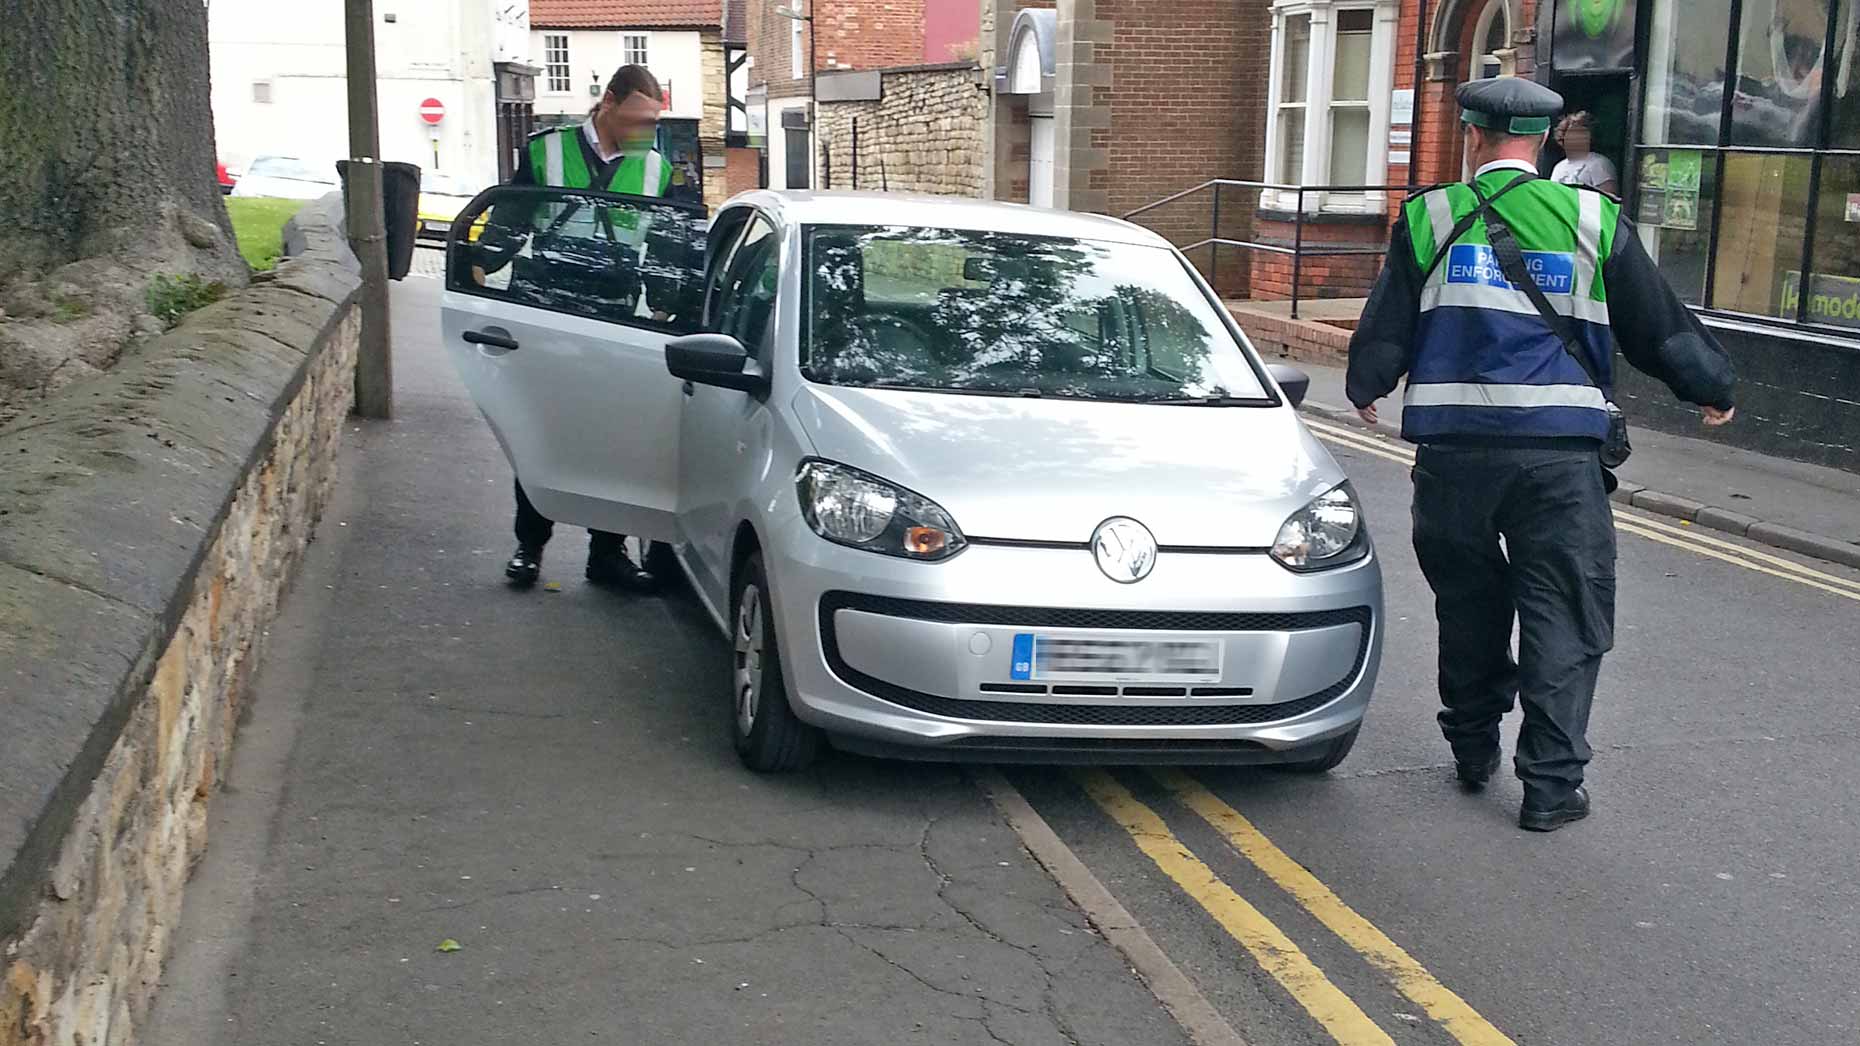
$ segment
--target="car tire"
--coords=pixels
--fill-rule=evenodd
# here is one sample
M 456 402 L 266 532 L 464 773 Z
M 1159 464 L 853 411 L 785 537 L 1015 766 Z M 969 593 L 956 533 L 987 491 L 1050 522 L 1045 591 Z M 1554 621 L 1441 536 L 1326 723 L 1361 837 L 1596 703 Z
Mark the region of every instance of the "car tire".
M 1360 725 L 1331 740 L 1298 751 L 1308 757 L 1279 764 L 1278 768 L 1290 773 L 1318 774 L 1326 773 L 1340 765 L 1351 752 L 1360 731 Z
M 736 750 L 746 767 L 760 773 L 789 772 L 806 768 L 817 756 L 821 743 L 820 731 L 796 718 L 788 697 L 768 595 L 768 585 L 761 555 L 757 552 L 746 561 L 735 580 L 731 605 L 732 730 Z

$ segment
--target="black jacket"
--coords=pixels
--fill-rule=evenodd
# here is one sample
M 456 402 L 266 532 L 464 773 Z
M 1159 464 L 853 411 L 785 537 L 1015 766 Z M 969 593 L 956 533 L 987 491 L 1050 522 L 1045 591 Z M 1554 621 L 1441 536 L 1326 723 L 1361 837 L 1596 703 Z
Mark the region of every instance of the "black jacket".
M 1733 406 L 1734 370 L 1728 354 L 1668 284 L 1642 246 L 1630 221 L 1620 218 L 1602 274 L 1606 282 L 1609 325 L 1622 356 L 1637 369 L 1663 382 L 1684 402 L 1727 410 Z M 1411 367 L 1418 324 L 1422 274 L 1411 249 L 1405 214 L 1394 226 L 1387 258 L 1350 342 L 1345 393 L 1353 405 L 1364 408 L 1394 391 Z

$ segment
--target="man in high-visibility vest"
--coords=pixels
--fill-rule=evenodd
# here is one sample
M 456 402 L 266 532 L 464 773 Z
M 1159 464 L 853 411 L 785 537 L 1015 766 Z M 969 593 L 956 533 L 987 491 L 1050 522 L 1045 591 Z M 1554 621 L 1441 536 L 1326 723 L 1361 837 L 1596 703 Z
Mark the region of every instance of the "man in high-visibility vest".
M 1616 554 L 1605 464 L 1626 459 L 1625 430 L 1612 403 L 1614 351 L 1701 410 L 1708 427 L 1732 420 L 1734 375 L 1727 353 L 1667 284 L 1612 196 L 1538 178 L 1534 162 L 1563 99 L 1546 87 L 1511 76 L 1466 83 L 1457 93 L 1467 131 L 1469 179 L 1411 196 L 1392 231 L 1391 249 L 1350 344 L 1346 394 L 1368 424 L 1377 422 L 1376 403 L 1406 377 L 1402 436 L 1419 445 L 1414 472 L 1413 539 L 1420 567 L 1437 597 L 1440 722 L 1466 789 L 1482 789 L 1500 763 L 1500 722 L 1518 701 L 1525 711 L 1513 766 L 1525 790 L 1519 827 L 1546 832 L 1589 815 L 1583 772 L 1592 752 L 1585 737 L 1602 658 L 1614 643 Z M 1520 638 L 1515 662 L 1509 648 L 1515 619 Z
M 511 184 L 597 190 L 632 195 L 662 197 L 671 183 L 672 165 L 652 147 L 663 98 L 659 82 L 644 66 L 628 65 L 616 71 L 598 105 L 580 125 L 543 131 L 531 137 Z M 506 566 L 506 576 L 521 588 L 533 585 L 540 576 L 542 552 L 553 531 L 553 522 L 536 510 L 526 496 L 519 476 L 515 483 L 517 549 Z M 656 580 L 629 557 L 623 535 L 591 530 L 586 576 L 590 582 L 638 591 L 653 590 Z M 587 207 L 570 213 L 570 220 L 601 224 L 601 235 L 623 245 L 637 246 L 641 239 L 637 212 L 605 213 Z M 525 275 L 521 258 L 513 280 L 547 280 L 546 267 Z M 494 213 L 492 224 L 526 225 Z M 600 237 L 582 236 L 583 244 Z

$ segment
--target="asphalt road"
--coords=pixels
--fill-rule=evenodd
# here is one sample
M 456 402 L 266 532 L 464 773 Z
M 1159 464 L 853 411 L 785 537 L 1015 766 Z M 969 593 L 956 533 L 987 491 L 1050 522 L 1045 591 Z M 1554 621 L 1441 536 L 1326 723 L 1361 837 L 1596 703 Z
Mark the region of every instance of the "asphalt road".
M 416 279 L 396 288 L 399 418 L 350 433 L 345 482 L 267 652 L 226 792 L 214 800 L 214 841 L 191 892 L 150 1038 L 157 1046 L 247 1043 L 1179 1043 L 1187 1040 L 1114 949 L 1090 928 L 963 772 L 837 757 L 809 774 L 768 780 L 741 771 L 727 746 L 724 646 L 691 600 L 611 597 L 580 582 L 581 534 L 559 534 L 544 567 L 561 592 L 510 593 L 497 576 L 508 545 L 508 470 L 437 348 L 436 285 Z M 1407 478 L 1398 447 L 1341 433 L 1337 451 L 1366 502 L 1388 579 L 1389 641 L 1370 721 L 1351 761 L 1324 779 L 1244 770 L 1158 775 L 1011 769 L 1007 776 L 1233 1027 L 1253 1043 L 1825 1044 L 1860 1040 L 1860 829 L 1850 811 L 1860 743 L 1852 711 L 1860 578 L 1780 555 L 1657 523 L 1630 523 L 1621 540 L 1619 647 L 1608 661 L 1593 722 L 1595 818 L 1547 837 L 1516 830 L 1517 782 L 1462 797 L 1435 729 L 1431 600 L 1408 549 Z

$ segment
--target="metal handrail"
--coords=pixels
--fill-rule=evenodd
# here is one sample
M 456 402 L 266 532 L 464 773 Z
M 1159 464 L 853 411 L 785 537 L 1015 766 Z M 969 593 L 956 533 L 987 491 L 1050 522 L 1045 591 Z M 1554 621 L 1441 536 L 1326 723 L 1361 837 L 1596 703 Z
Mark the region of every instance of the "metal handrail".
M 1209 282 L 1218 286 L 1219 248 L 1226 246 L 1273 254 L 1288 255 L 1292 257 L 1291 318 L 1298 319 L 1302 284 L 1302 261 L 1305 256 L 1317 257 L 1380 254 L 1384 250 L 1379 246 L 1339 244 L 1308 248 L 1303 241 L 1307 210 L 1306 197 L 1312 194 L 1345 193 L 1401 193 L 1405 195 L 1427 187 L 1419 185 L 1310 185 L 1216 178 L 1125 213 L 1124 220 L 1133 220 L 1138 216 L 1203 192 L 1212 191 L 1210 237 L 1180 248 L 1185 252 L 1207 247 L 1210 251 Z M 1225 188 L 1296 194 L 1292 218 L 1294 233 L 1292 247 L 1254 241 L 1225 238 L 1220 235 L 1221 188 Z

